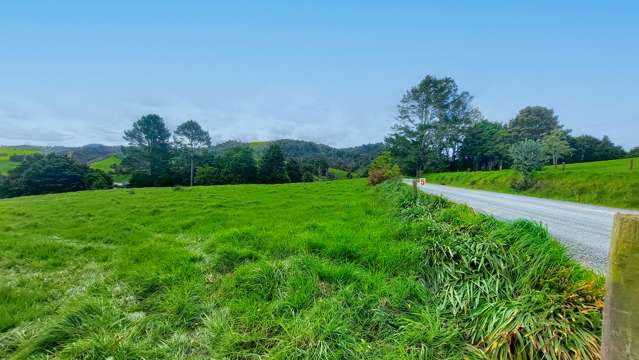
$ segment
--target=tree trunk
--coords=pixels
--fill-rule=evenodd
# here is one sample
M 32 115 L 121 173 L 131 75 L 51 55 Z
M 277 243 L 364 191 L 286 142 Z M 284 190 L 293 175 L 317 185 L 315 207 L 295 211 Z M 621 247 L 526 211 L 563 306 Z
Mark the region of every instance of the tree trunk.
M 609 270 L 607 276 L 605 302 L 603 316 L 604 323 L 602 345 L 602 358 L 607 360 L 622 359 L 636 359 L 639 352 L 639 296 L 639 215 L 619 214 L 615 215 L 609 259 Z
M 194 162 L 193 155 L 191 152 L 190 167 L 190 186 L 193 186 L 194 170 Z

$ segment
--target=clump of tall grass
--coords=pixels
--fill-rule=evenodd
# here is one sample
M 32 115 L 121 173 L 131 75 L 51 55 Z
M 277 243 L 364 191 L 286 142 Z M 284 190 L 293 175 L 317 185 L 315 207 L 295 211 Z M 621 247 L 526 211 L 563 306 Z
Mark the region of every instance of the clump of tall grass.
M 491 358 L 513 358 L 590 359 L 599 358 L 600 347 L 601 313 L 603 302 L 603 278 L 570 259 L 561 245 L 553 239 L 541 225 L 525 221 L 509 223 L 500 222 L 491 217 L 477 213 L 467 207 L 450 203 L 443 198 L 420 194 L 415 197 L 402 183 L 390 182 L 381 186 L 382 195 L 395 203 L 403 221 L 427 223 L 427 231 L 422 239 L 424 252 L 422 269 L 424 284 L 432 296 L 431 302 L 443 318 L 456 323 L 463 336 L 471 345 Z

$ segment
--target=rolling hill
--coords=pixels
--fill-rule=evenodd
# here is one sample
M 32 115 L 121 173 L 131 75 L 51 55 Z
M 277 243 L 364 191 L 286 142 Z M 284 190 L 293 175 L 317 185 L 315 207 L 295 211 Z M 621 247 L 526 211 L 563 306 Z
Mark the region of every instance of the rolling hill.
M 18 166 L 20 162 L 18 161 L 12 161 L 12 157 L 15 155 L 29 155 L 40 151 L 36 148 L 16 147 L 0 147 L 0 174 L 6 174 L 10 170 Z
M 328 162 L 330 167 L 343 170 L 357 170 L 366 167 L 384 148 L 383 143 L 369 144 L 346 148 L 336 148 L 326 145 L 308 141 L 285 139 L 270 141 L 257 141 L 245 143 L 237 141 L 229 141 L 213 146 L 214 151 L 222 152 L 236 146 L 250 146 L 255 152 L 257 157 L 261 157 L 271 143 L 275 143 L 279 145 L 286 156 L 289 157 L 302 160 L 318 158 L 325 158 Z

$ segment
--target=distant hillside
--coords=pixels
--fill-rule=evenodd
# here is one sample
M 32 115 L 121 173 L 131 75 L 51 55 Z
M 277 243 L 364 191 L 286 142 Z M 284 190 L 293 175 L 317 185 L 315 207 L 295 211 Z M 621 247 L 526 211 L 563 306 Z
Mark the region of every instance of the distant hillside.
M 73 157 L 77 160 L 83 163 L 88 163 L 107 158 L 112 155 L 121 153 L 121 146 L 109 146 L 98 144 L 90 144 L 79 147 L 55 146 L 51 147 L 27 145 L 3 146 L 1 152 L 5 154 L 14 154 L 27 155 L 33 153 L 40 152 L 44 153 L 53 152 L 60 154 L 67 154 Z
M 5 174 L 10 170 L 16 167 L 20 164 L 22 157 L 38 152 L 39 150 L 35 148 L 31 147 L 21 146 L 15 147 L 0 147 L 0 174 Z
M 237 146 L 250 146 L 255 152 L 257 157 L 261 157 L 264 152 L 271 143 L 275 143 L 279 145 L 287 157 L 303 160 L 318 158 L 325 158 L 328 162 L 330 167 L 340 169 L 348 170 L 350 169 L 355 170 L 365 166 L 384 149 L 384 144 L 380 143 L 362 145 L 354 147 L 344 148 L 336 148 L 326 145 L 308 141 L 287 139 L 270 141 L 259 141 L 246 143 L 237 141 L 229 141 L 213 146 L 215 152 L 222 152 Z
M 62 153 L 70 155 L 79 161 L 85 163 L 89 163 L 98 160 L 107 158 L 114 154 L 119 154 L 121 151 L 121 146 L 109 146 L 98 144 L 90 144 L 80 147 L 66 147 L 58 146 L 50 148 L 48 150 L 58 153 Z
M 271 143 L 278 143 L 287 157 L 303 160 L 323 158 L 327 160 L 329 167 L 344 170 L 357 170 L 365 167 L 385 148 L 382 143 L 369 144 L 346 148 L 336 148 L 326 145 L 303 140 L 281 139 L 282 140 L 249 142 L 227 141 L 213 146 L 213 151 L 222 152 L 237 146 L 250 146 L 255 152 L 257 158 L 261 157 Z M 36 152 L 52 152 L 70 155 L 79 161 L 87 164 L 110 158 L 113 155 L 121 155 L 121 146 L 109 146 L 98 144 L 90 144 L 79 147 L 72 147 L 58 146 L 50 147 L 23 145 L 5 147 L 5 154 L 24 154 Z M 14 162 L 5 166 L 5 172 L 11 168 L 17 166 L 18 162 Z

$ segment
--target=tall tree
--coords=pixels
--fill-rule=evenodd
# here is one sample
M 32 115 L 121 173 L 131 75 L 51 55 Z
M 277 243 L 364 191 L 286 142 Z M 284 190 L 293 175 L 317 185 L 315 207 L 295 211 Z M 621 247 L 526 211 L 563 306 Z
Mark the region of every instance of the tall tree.
M 540 106 L 529 106 L 520 110 L 516 117 L 508 122 L 507 126 L 512 143 L 516 143 L 525 140 L 541 141 L 542 138 L 553 130 L 562 128 L 558 121 L 558 116 L 554 115 L 554 110 Z
M 150 114 L 142 117 L 136 121 L 131 129 L 125 131 L 124 139 L 129 143 L 129 146 L 123 148 L 123 158 L 122 165 L 124 169 L 133 174 L 131 181 L 132 185 L 137 186 L 156 186 L 169 185 L 172 181 L 170 177 L 169 165 L 170 155 L 170 132 L 161 117 L 155 114 Z
M 189 164 L 189 180 L 190 186 L 193 186 L 194 179 L 195 159 L 198 153 L 200 153 L 204 150 L 208 150 L 211 144 L 211 139 L 209 133 L 203 129 L 196 121 L 190 120 L 179 125 L 174 134 L 174 138 L 177 145 L 181 148 L 186 151 Z
M 237 184 L 248 183 L 253 183 L 257 182 L 257 168 L 253 151 L 250 147 L 243 146 L 234 148 L 224 153 L 221 160 L 222 168 L 222 173 L 225 183 Z
M 404 171 L 411 173 L 420 173 L 424 170 L 434 171 L 444 169 L 451 163 L 455 163 L 459 158 L 459 150 L 461 146 L 466 128 L 481 117 L 481 113 L 471 105 L 472 97 L 469 93 L 464 91 L 460 92 L 454 80 L 448 77 L 441 79 L 428 75 L 416 86 L 410 89 L 403 97 L 398 107 L 397 124 L 393 127 L 393 131 L 386 139 L 389 149 L 394 157 L 399 160 Z
M 273 143 L 268 148 L 260 161 L 259 170 L 260 181 L 264 183 L 285 183 L 290 181 L 290 180 L 286 172 L 284 156 L 279 145 Z
M 508 158 L 507 132 L 502 124 L 488 121 L 489 120 L 482 120 L 473 124 L 467 131 L 464 138 L 460 152 L 460 156 L 466 165 L 470 167 L 474 170 L 482 169 L 491 170 L 499 164 L 500 165 Z
M 574 151 L 568 160 L 571 162 L 585 162 L 618 159 L 624 157 L 626 154 L 622 147 L 615 144 L 605 135 L 601 140 L 589 135 L 582 135 L 575 137 L 568 137 L 567 140 Z
M 545 153 L 551 158 L 552 163 L 556 168 L 559 159 L 569 156 L 573 150 L 570 145 L 566 139 L 567 134 L 562 130 L 558 129 L 554 129 L 542 139 L 542 144 L 544 148 Z
M 636 146 L 629 151 L 627 155 L 629 157 L 639 157 L 639 146 Z
M 291 182 L 301 182 L 303 178 L 302 170 L 300 164 L 297 160 L 293 159 L 290 159 L 286 161 L 286 172 Z

